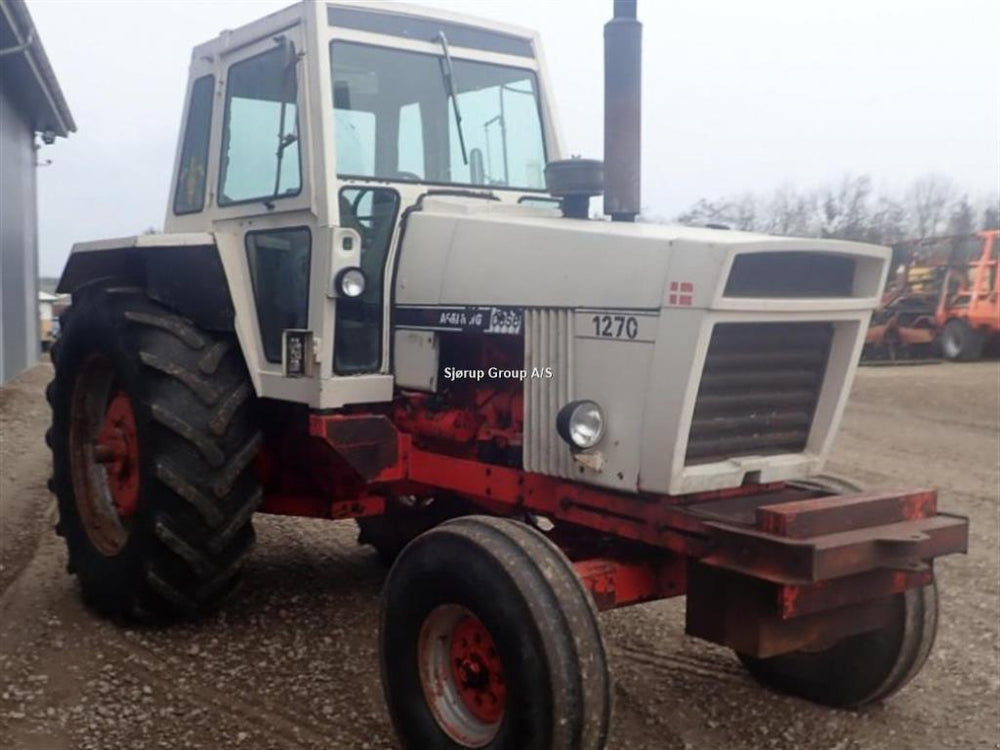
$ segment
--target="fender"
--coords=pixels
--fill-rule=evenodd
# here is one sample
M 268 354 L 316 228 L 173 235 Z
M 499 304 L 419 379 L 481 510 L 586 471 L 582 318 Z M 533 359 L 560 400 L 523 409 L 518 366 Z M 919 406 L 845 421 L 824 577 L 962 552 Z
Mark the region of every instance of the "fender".
M 203 328 L 214 331 L 234 331 L 234 308 L 214 235 L 210 233 L 165 233 L 134 236 L 74 244 L 56 291 L 71 294 L 85 285 L 104 279 L 126 281 L 144 289 L 149 297 L 185 316 Z

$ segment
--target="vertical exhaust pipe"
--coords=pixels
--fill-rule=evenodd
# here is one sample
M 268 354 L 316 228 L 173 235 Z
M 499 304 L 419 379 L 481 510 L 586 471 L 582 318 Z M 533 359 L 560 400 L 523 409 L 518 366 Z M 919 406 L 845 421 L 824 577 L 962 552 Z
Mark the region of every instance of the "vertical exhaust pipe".
M 641 92 L 641 47 L 642 25 L 637 19 L 637 0 L 614 0 L 614 16 L 604 27 L 605 57 L 604 213 L 611 216 L 613 221 L 634 221 L 641 209 L 640 170 Z

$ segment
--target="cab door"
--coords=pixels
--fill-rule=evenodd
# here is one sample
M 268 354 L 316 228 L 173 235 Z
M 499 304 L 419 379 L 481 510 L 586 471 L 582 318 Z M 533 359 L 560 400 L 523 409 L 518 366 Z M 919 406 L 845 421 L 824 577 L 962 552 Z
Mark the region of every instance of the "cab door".
M 221 55 L 219 62 L 217 161 L 214 195 L 217 240 L 237 310 L 237 330 L 260 395 L 312 402 L 315 385 L 305 378 L 289 383 L 285 342 L 289 332 L 306 332 L 315 326 L 310 319 L 311 271 L 316 262 L 317 224 L 312 208 L 309 162 L 308 118 L 303 116 L 307 70 L 302 61 L 304 48 L 301 25 L 295 25 Z M 306 375 L 313 355 L 300 349 L 300 375 Z

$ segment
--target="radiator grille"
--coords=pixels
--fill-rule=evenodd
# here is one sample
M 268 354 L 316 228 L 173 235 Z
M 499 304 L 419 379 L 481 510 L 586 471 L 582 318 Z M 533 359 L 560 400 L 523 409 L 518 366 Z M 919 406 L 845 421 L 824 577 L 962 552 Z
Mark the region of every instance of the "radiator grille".
M 569 448 L 559 436 L 555 428 L 557 411 L 572 399 L 572 315 L 568 309 L 530 309 L 525 311 L 525 367 L 529 369 L 551 367 L 554 373 L 552 378 L 527 378 L 525 382 L 525 409 L 523 458 L 525 470 L 566 477 L 573 476 L 574 463 Z
M 740 455 L 762 455 L 803 451 L 806 446 L 830 351 L 833 329 L 830 323 L 727 323 L 716 325 L 711 338 L 695 406 L 686 455 L 686 464 L 703 463 Z

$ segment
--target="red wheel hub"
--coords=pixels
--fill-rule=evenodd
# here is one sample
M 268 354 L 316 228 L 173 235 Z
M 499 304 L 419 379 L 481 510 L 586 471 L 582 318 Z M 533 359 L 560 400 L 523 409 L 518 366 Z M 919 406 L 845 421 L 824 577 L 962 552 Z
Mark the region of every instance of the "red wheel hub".
M 94 459 L 104 465 L 109 490 L 117 512 L 123 518 L 132 518 L 137 511 L 139 494 L 139 449 L 135 416 L 130 400 L 124 391 L 118 391 L 109 402 L 94 447 Z
M 450 647 L 450 657 L 453 679 L 466 709 L 480 721 L 493 725 L 502 718 L 505 706 L 506 688 L 501 662 L 491 635 L 481 621 L 473 615 L 467 613 L 454 624 Z

